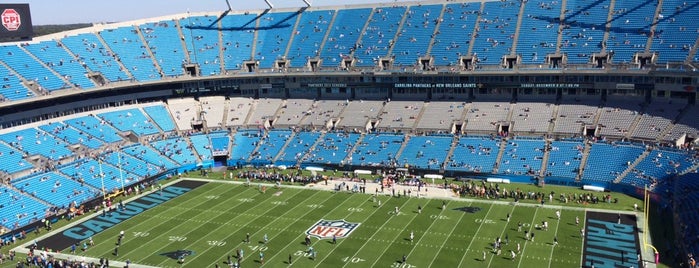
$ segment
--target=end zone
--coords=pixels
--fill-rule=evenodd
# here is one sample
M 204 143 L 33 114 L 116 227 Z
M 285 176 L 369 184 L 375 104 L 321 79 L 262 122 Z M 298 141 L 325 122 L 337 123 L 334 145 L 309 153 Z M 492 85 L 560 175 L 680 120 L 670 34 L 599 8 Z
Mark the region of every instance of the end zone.
M 639 258 L 640 250 L 640 242 L 638 237 L 637 216 L 629 214 L 610 213 L 587 211 L 586 216 L 585 234 L 583 245 L 583 267 L 593 267 L 597 268 L 602 267 L 642 267 L 642 258 Z

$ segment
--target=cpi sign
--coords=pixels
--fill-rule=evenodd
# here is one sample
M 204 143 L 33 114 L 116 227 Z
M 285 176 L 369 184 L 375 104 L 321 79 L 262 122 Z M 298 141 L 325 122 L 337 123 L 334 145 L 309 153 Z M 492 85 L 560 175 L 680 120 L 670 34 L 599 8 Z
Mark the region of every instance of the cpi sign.
M 5 28 L 9 31 L 17 31 L 21 25 L 21 18 L 19 13 L 13 9 L 5 9 L 0 16 L 1 21 L 2 19 L 2 24 L 4 28 Z

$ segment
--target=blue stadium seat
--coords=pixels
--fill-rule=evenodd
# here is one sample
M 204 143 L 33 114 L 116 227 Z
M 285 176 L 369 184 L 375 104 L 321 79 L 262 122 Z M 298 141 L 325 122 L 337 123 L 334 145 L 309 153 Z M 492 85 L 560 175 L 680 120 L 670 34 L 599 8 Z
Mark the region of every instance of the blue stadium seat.
M 259 23 L 257 30 L 257 35 L 255 47 L 255 60 L 259 61 L 259 67 L 265 69 L 274 68 L 274 60 L 281 59 L 285 56 L 285 52 L 294 26 L 299 15 L 298 12 L 274 12 L 265 14 L 258 19 Z
M 15 45 L 6 45 L 4 46 L 0 46 L 0 55 L 2 55 L 1 60 L 11 67 L 15 71 L 27 80 L 35 82 L 44 89 L 48 91 L 70 88 L 72 86 L 64 81 L 29 55 L 26 51 Z
M 185 52 L 181 42 L 177 42 L 180 38 L 175 20 L 169 20 L 139 25 L 140 30 L 147 44 L 165 76 L 180 76 L 184 74 L 183 64 L 186 63 Z
M 98 114 L 105 122 L 113 126 L 120 131 L 125 132 L 130 131 L 139 136 L 152 135 L 160 132 L 156 126 L 137 108 L 133 108 L 131 109 L 126 109 Z
M 330 22 L 335 12 L 334 10 L 321 10 L 317 11 L 307 11 L 302 13 L 300 21 L 294 34 L 295 35 L 291 43 L 289 52 L 287 58 L 290 62 L 290 67 L 297 68 L 305 66 L 307 63 L 308 58 L 314 57 L 318 55 L 320 51 L 320 47 L 326 32 L 328 31 Z
M 395 57 L 394 64 L 400 65 L 413 66 L 418 62 L 418 58 L 427 55 L 427 50 L 430 43 L 440 16 L 443 5 L 416 5 L 409 7 L 407 18 L 404 23 L 399 36 L 395 42 L 392 53 Z
M 339 67 L 341 62 L 344 58 L 349 57 L 352 53 L 363 28 L 372 10 L 371 8 L 362 8 L 358 9 L 342 9 L 337 12 L 336 17 L 320 54 L 323 67 Z
M 95 84 L 87 77 L 87 70 L 71 55 L 60 44 L 55 41 L 44 41 L 36 44 L 28 44 L 24 46 L 27 50 L 41 60 L 50 68 L 51 68 L 71 82 L 77 87 L 85 89 L 95 88 Z
M 161 74 L 155 66 L 155 63 L 148 50 L 148 47 L 142 41 L 135 27 L 129 26 L 113 29 L 107 29 L 100 32 L 99 33 L 106 43 L 115 54 L 137 81 L 151 81 L 161 79 Z
M 79 59 L 80 63 L 86 65 L 91 71 L 101 73 L 108 81 L 127 81 L 130 79 L 129 75 L 122 70 L 112 53 L 103 46 L 98 37 L 91 33 L 86 33 L 73 36 L 67 36 L 59 41 Z

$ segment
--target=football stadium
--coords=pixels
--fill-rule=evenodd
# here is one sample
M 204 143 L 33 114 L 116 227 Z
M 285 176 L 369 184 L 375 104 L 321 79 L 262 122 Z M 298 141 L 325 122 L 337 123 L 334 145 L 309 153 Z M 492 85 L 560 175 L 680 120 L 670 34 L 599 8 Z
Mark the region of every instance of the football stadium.
M 0 46 L 0 267 L 395 267 L 695 267 L 699 246 L 699 130 L 699 53 L 699 0 L 432 0 L 426 1 L 320 6 L 301 0 L 299 6 L 248 10 L 193 12 L 121 22 L 107 23 L 30 38 L 32 27 L 27 4 L 2 4 L 2 36 L 17 38 Z

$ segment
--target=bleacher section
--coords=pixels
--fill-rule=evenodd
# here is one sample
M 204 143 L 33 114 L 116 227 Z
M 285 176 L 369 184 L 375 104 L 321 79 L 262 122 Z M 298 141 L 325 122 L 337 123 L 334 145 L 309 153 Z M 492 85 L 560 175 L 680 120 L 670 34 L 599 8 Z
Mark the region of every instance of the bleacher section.
M 177 138 L 173 138 L 152 142 L 151 144 L 155 149 L 165 156 L 177 162 L 180 166 L 184 166 L 192 164 L 196 164 L 197 160 L 197 156 L 192 150 L 186 140 L 183 138 L 175 137 Z
M 369 133 L 371 134 L 366 134 L 359 144 L 355 148 L 352 154 L 351 165 L 371 166 L 390 166 L 396 162 L 396 156 L 406 136 L 389 133 Z
M 434 44 L 430 53 L 434 58 L 434 64 L 439 66 L 456 65 L 458 64 L 459 57 L 466 55 L 471 44 L 470 43 L 481 7 L 480 3 L 459 3 L 455 4 L 447 4 L 442 22 L 439 27 L 439 31 L 434 39 Z
M 261 99 L 256 101 L 255 110 L 250 112 L 252 113 L 249 116 L 249 120 L 246 124 L 252 127 L 258 127 L 267 125 L 271 125 L 271 123 L 277 119 L 275 115 L 284 101 L 280 99 Z
M 377 127 L 386 130 L 393 131 L 396 129 L 411 129 L 414 125 L 418 118 L 418 116 L 423 108 L 424 103 L 417 101 L 390 101 L 385 105 L 381 115 L 379 117 L 380 121 Z
M 565 15 L 563 23 L 567 25 L 563 30 L 562 34 L 561 53 L 567 53 L 568 63 L 585 63 L 590 62 L 590 58 L 593 53 L 600 51 L 603 46 L 604 31 L 608 13 L 611 0 L 568 0 L 565 9 Z
M 45 132 L 33 128 L 29 128 L 0 135 L 0 140 L 29 155 L 40 155 L 52 160 L 58 160 L 69 156 L 73 153 L 67 148 L 68 144 L 60 140 L 55 139 L 54 137 Z
M 643 1 L 615 1 L 609 36 L 607 42 L 607 49 L 614 54 L 613 57 L 614 62 L 632 62 L 634 53 L 645 51 L 646 44 L 648 40 L 653 19 L 659 1 L 651 0 L 645 0 Z
M 324 46 L 320 54 L 323 67 L 339 67 L 343 59 L 350 56 L 354 50 L 358 39 L 362 34 L 362 30 L 373 9 L 369 8 L 361 8 L 359 9 L 344 9 L 337 11 L 336 17 L 330 31 Z
M 223 125 L 230 126 L 240 126 L 244 124 L 249 112 L 251 107 L 253 103 L 252 99 L 248 98 L 242 98 L 239 97 L 235 98 L 230 98 L 229 103 L 229 108 L 226 115 L 227 121 Z
M 10 188 L 0 184 L 0 205 L 2 205 L 2 209 L 0 209 L 0 224 L 5 227 L 11 229 L 15 229 L 41 219 L 44 217 L 49 207 L 25 195 L 21 194 Z
M 99 72 L 109 81 L 113 82 L 126 80 L 130 79 L 129 75 L 122 70 L 114 55 L 110 51 L 106 49 L 95 35 L 91 33 L 86 33 L 73 36 L 68 36 L 62 39 L 61 38 L 61 43 L 68 49 L 78 58 L 80 63 L 85 65 L 93 72 Z
M 642 160 L 639 164 L 620 181 L 623 183 L 633 185 L 640 187 L 649 186 L 665 180 L 685 170 L 693 165 L 695 161 L 694 161 L 683 151 L 671 151 L 654 149 L 650 152 L 647 157 Z
M 243 163 L 247 162 L 247 160 L 253 152 L 259 143 L 262 137 L 262 132 L 257 130 L 247 130 L 243 131 L 240 131 L 235 134 L 233 140 L 233 146 L 230 153 L 230 161 L 232 164 Z
M 582 131 L 583 126 L 592 126 L 594 122 L 595 117 L 598 108 L 590 103 L 591 104 L 560 104 L 558 114 L 555 120 L 554 133 L 561 134 L 580 135 Z
M 513 131 L 520 133 L 526 133 L 545 132 L 549 127 L 552 116 L 554 105 L 547 103 L 529 103 L 519 102 L 514 107 L 512 119 L 515 123 L 511 129 Z
M 544 64 L 547 54 L 552 54 L 556 52 L 557 38 L 557 34 L 559 27 L 561 8 L 560 2 L 556 1 L 540 0 L 531 0 L 525 4 L 520 32 L 517 44 L 517 54 L 521 56 L 522 62 L 528 64 Z
M 694 45 L 696 40 L 699 35 L 699 28 L 695 22 L 699 20 L 699 4 L 682 0 L 663 0 L 662 12 L 660 14 L 654 36 L 652 47 L 652 51 L 660 51 L 658 58 L 658 63 L 675 62 L 684 62 L 687 58 L 687 54 Z M 686 22 L 690 24 L 683 24 Z
M 156 126 L 137 108 L 129 109 L 98 114 L 104 121 L 122 132 L 131 131 L 138 136 L 143 136 L 155 134 L 160 132 Z
M 506 120 L 510 110 L 510 104 L 503 102 L 480 102 L 476 103 L 472 103 L 471 108 L 467 113 L 466 118 L 467 123 L 466 128 L 467 131 L 481 131 L 492 132 L 496 130 L 497 123 Z
M 270 130 L 264 138 L 260 140 L 259 144 L 259 148 L 253 153 L 251 162 L 258 164 L 272 164 L 275 157 L 282 149 L 284 145 L 290 138 L 293 133 L 289 130 Z
M 297 68 L 306 66 L 308 59 L 319 55 L 323 39 L 330 26 L 330 22 L 334 15 L 335 10 L 319 10 L 317 11 L 307 11 L 302 13 L 300 20 L 293 37 L 287 57 L 290 62 L 290 67 Z
M 605 156 L 603 157 L 592 157 L 588 159 L 583 171 L 583 180 L 603 183 L 612 181 L 623 172 L 627 169 L 630 164 L 642 154 L 645 149 L 642 147 L 635 145 L 622 143 L 610 144 L 599 142 L 593 144 L 590 151 L 590 155 L 594 155 Z
M 321 133 L 315 132 L 299 132 L 294 135 L 291 140 L 286 147 L 281 153 L 275 164 L 288 165 L 293 165 L 300 161 L 306 161 L 305 156 L 319 137 L 321 136 Z
M 188 130 L 192 129 L 192 123 L 195 121 L 200 119 L 200 108 L 198 102 L 192 98 L 184 98 L 180 99 L 172 99 L 168 100 L 168 106 L 169 112 L 174 119 L 178 130 Z
M 225 70 L 243 70 L 243 61 L 252 60 L 252 50 L 254 34 L 254 29 L 256 25 L 255 19 L 257 14 L 236 14 L 223 17 L 220 22 L 222 30 L 220 34 L 222 39 L 222 46 L 224 57 Z M 184 31 L 188 31 L 188 29 L 181 29 Z M 210 40 L 210 42 L 215 42 L 215 40 Z M 192 56 L 190 51 L 190 58 Z
M 180 30 L 183 35 L 189 56 L 190 60 L 199 64 L 200 70 L 200 75 L 205 76 L 217 75 L 221 73 L 221 63 L 220 54 L 221 48 L 219 38 L 219 28 L 216 16 L 197 16 L 195 17 L 190 17 L 180 20 Z M 236 31 L 224 31 L 233 33 L 238 37 L 242 36 Z M 230 40 L 224 38 L 224 44 Z M 225 25 L 222 27 L 229 27 L 229 25 Z M 225 18 L 221 21 L 227 21 Z
M 323 164 L 340 163 L 344 163 L 347 156 L 362 135 L 353 133 L 348 133 L 332 132 L 326 134 L 321 141 L 318 142 L 313 150 L 309 152 L 309 156 L 306 162 L 309 163 Z
M 217 96 L 213 97 L 204 97 L 200 98 L 200 100 L 203 118 L 206 121 L 207 127 L 213 128 L 218 127 L 224 127 L 222 125 L 225 112 L 225 98 L 221 96 Z
M 484 12 L 477 26 L 475 42 L 473 45 L 472 53 L 477 56 L 479 64 L 488 64 L 493 65 L 502 63 L 502 56 L 510 54 L 517 25 L 517 19 L 520 7 L 519 1 L 508 0 L 502 1 L 485 2 Z
M 454 152 L 447 161 L 445 166 L 445 170 L 456 171 L 464 171 L 480 173 L 488 173 L 492 172 L 496 162 L 501 140 L 488 137 L 460 137 L 458 142 L 455 146 Z
M 439 19 L 442 11 L 443 5 L 418 5 L 416 6 L 411 6 L 408 12 L 408 16 L 405 21 L 393 49 L 393 54 L 395 57 L 395 64 L 402 66 L 413 66 L 417 64 L 419 58 L 427 55 L 427 49 L 434 34 L 436 25 L 439 23 Z
M 409 165 L 412 167 L 423 169 L 439 169 L 446 158 L 451 146 L 453 139 L 451 136 L 414 136 L 409 138 L 408 142 L 397 159 L 399 166 Z
M 82 145 L 86 146 L 91 149 L 97 149 L 105 143 L 94 137 L 67 125 L 61 122 L 56 122 L 45 125 L 39 126 L 39 130 L 40 129 L 71 145 Z
M 343 114 L 341 116 L 342 120 L 337 124 L 342 127 L 351 128 L 364 129 L 369 119 L 374 119 L 378 117 L 379 113 L 382 108 L 382 102 L 378 101 L 355 101 L 349 102 L 348 106 L 344 110 Z
M 100 35 L 111 49 L 115 57 L 118 57 L 123 64 L 128 67 L 128 71 L 132 74 L 135 79 L 142 82 L 162 79 L 161 76 L 155 65 L 147 46 L 141 40 L 135 27 L 122 27 L 114 29 L 109 29 L 99 32 Z
M 288 100 L 283 104 L 283 108 L 280 112 L 279 117 L 275 123 L 276 126 L 296 126 L 301 124 L 301 122 L 310 110 L 314 102 L 313 100 L 305 99 L 296 99 L 294 100 Z
M 333 119 L 338 119 L 344 108 L 348 105 L 348 101 L 319 100 L 313 103 L 310 109 L 310 113 L 307 115 L 307 119 L 303 123 L 304 125 L 317 126 L 324 126 Z
M 584 143 L 581 141 L 552 141 L 550 145 L 550 150 L 548 162 L 546 168 L 546 175 L 550 177 L 560 177 L 573 179 L 576 178 L 579 171 L 584 149 Z
M 26 87 L 23 84 L 19 77 L 13 72 L 12 72 L 3 65 L 0 64 L 0 78 L 2 78 L 2 82 L 0 85 L 0 96 L 1 94 L 0 102 L 9 101 L 14 101 L 26 99 L 36 95 Z
M 373 14 L 365 30 L 361 36 L 361 40 L 358 44 L 354 54 L 357 59 L 356 66 L 375 66 L 379 59 L 385 57 L 390 49 L 392 41 L 396 34 L 407 8 L 404 6 L 395 6 L 393 7 L 378 8 L 374 9 Z
M 166 132 L 175 131 L 175 124 L 170 116 L 170 115 L 164 105 L 160 104 L 161 105 L 149 106 L 143 107 L 143 110 L 162 131 Z
M 23 47 L 40 60 L 47 66 L 61 75 L 67 80 L 74 84 L 76 87 L 86 89 L 93 88 L 96 86 L 88 79 L 86 69 L 58 43 L 52 40 L 50 41 L 46 41 L 35 44 L 28 44 Z
M 2 161 L 0 161 L 0 172 L 4 172 L 10 174 L 30 169 L 33 167 L 32 164 L 25 160 L 22 151 L 6 145 L 6 144 L 0 142 L 0 158 L 2 158 Z
M 465 103 L 461 102 L 432 102 L 428 103 L 425 103 L 424 110 L 417 127 L 419 129 L 446 130 L 450 130 L 453 123 L 461 123 L 463 112 L 465 108 Z
M 179 76 L 184 74 L 183 64 L 186 63 L 184 49 L 181 42 L 173 41 L 180 39 L 177 26 L 174 20 L 170 20 L 151 23 L 147 23 L 139 26 L 142 34 L 155 59 L 160 66 L 164 75 L 167 76 Z
M 137 182 L 141 178 L 131 173 L 124 170 L 121 171 L 116 167 L 110 164 L 91 159 L 82 159 L 59 168 L 60 172 L 69 177 L 75 178 L 79 181 L 87 184 L 94 188 L 99 189 L 100 194 L 103 190 L 109 192 L 125 187 Z
M 47 173 L 42 173 L 19 179 L 13 181 L 12 184 L 15 188 L 36 197 L 57 207 L 69 208 L 72 202 L 77 207 L 98 195 L 100 191 L 94 188 L 79 183 L 56 172 L 49 172 Z
M 140 144 L 134 144 L 134 145 L 122 148 L 121 151 L 134 157 L 143 160 L 148 163 L 147 169 L 149 173 L 154 174 L 164 170 L 172 169 L 178 167 L 172 160 L 165 157 L 156 151 L 152 147 Z
M 508 142 L 499 165 L 499 173 L 503 174 L 526 175 L 532 176 L 538 174 L 540 169 L 541 169 L 545 146 L 545 142 L 541 140 L 511 139 Z
M 9 46 L 0 46 L 0 55 L 2 55 L 1 60 L 10 66 L 20 75 L 29 81 L 33 81 L 46 91 L 52 91 L 71 87 L 71 85 L 67 84 L 63 80 L 41 64 L 32 58 L 26 51 L 15 45 L 11 45 Z
M 288 43 L 299 14 L 298 12 L 282 12 L 278 13 L 267 13 L 258 18 L 258 22 L 256 43 L 255 60 L 259 60 L 259 67 L 265 69 L 273 68 L 275 60 L 284 58 L 286 47 Z
M 65 120 L 64 123 L 101 140 L 108 143 L 112 143 L 123 140 L 122 139 L 117 132 L 117 130 L 112 127 L 105 122 L 91 115 Z

